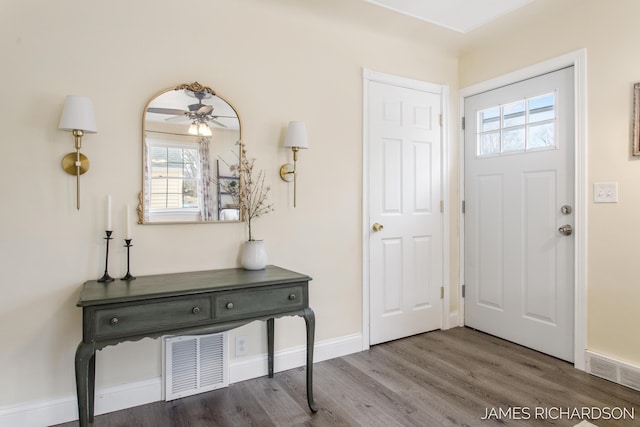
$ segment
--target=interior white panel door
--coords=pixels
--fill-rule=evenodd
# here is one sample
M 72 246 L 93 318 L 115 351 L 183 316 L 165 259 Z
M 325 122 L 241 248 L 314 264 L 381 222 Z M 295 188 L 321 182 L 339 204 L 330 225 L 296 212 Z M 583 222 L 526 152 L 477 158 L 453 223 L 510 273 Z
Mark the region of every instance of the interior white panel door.
M 440 297 L 442 282 L 442 215 L 439 208 L 441 197 L 441 128 L 439 122 L 442 95 L 370 81 L 368 119 L 370 167 L 370 212 L 371 224 L 369 245 L 370 253 L 370 343 L 374 344 L 440 328 L 442 321 L 442 305 Z M 383 228 L 372 228 L 377 223 Z
M 566 360 L 573 361 L 574 325 L 574 237 L 560 228 L 574 223 L 574 101 L 573 66 L 531 79 L 465 98 L 465 278 L 465 324 L 469 326 Z

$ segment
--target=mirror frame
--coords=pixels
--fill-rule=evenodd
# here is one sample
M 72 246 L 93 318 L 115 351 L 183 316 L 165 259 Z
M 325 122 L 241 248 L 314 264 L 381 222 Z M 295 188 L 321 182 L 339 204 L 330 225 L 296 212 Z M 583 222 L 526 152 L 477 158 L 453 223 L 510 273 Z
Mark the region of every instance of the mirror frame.
M 632 144 L 632 156 L 640 156 L 640 82 L 638 82 L 633 84 L 633 121 Z
M 238 220 L 184 221 L 155 221 L 153 222 L 144 220 L 145 208 L 144 204 L 145 194 L 145 163 L 147 160 L 146 125 L 146 116 L 152 102 L 162 95 L 174 91 L 183 90 L 187 90 L 195 92 L 205 92 L 225 102 L 234 112 L 238 120 L 238 162 L 239 168 L 242 163 L 242 124 L 239 113 L 233 105 L 226 99 L 217 94 L 212 88 L 196 82 L 182 84 L 162 90 L 149 99 L 143 110 L 142 121 L 142 188 L 138 195 L 138 205 L 136 209 L 138 218 L 138 224 L 151 225 L 197 224 L 219 224 L 244 222 L 243 213 L 240 209 Z M 241 180 L 238 185 L 242 186 Z

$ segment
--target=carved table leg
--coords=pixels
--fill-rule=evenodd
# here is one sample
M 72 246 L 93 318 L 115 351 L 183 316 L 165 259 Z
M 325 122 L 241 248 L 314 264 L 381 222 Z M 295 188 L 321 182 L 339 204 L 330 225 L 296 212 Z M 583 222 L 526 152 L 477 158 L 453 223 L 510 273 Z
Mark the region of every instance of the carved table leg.
M 315 314 L 311 308 L 308 307 L 304 309 L 303 316 L 305 320 L 307 332 L 307 394 L 308 406 L 313 413 L 317 412 L 318 408 L 313 399 L 313 360 L 314 344 L 315 322 Z
M 268 356 L 268 377 L 273 379 L 274 373 L 274 318 L 267 319 L 267 334 Z
M 89 422 L 93 424 L 94 418 L 94 413 L 95 391 L 95 374 L 96 356 L 95 351 L 90 358 L 89 362 L 88 393 L 88 406 Z
M 79 420 L 80 427 L 86 427 L 93 418 L 93 396 L 95 380 L 94 376 L 95 370 L 95 349 L 93 345 L 82 342 L 77 347 L 75 359 L 75 366 L 77 393 Z M 91 391 L 91 396 L 88 395 Z

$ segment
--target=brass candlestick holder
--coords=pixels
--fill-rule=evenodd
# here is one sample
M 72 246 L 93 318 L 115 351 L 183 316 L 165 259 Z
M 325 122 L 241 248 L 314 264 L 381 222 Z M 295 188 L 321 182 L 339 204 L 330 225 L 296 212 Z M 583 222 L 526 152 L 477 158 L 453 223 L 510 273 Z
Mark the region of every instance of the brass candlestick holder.
M 110 282 L 116 280 L 108 274 L 108 269 L 109 247 L 109 241 L 112 240 L 111 234 L 112 236 L 113 231 L 109 230 L 106 230 L 105 233 L 106 233 L 106 237 L 104 238 L 106 241 L 105 266 L 105 270 L 104 273 L 102 277 L 98 279 L 98 282 Z
M 125 239 L 125 243 L 124 247 L 128 248 L 127 249 L 127 271 L 125 275 L 119 280 L 131 281 L 129 280 L 134 280 L 137 278 L 136 277 L 130 274 L 130 248 L 132 245 L 131 243 L 132 239 Z

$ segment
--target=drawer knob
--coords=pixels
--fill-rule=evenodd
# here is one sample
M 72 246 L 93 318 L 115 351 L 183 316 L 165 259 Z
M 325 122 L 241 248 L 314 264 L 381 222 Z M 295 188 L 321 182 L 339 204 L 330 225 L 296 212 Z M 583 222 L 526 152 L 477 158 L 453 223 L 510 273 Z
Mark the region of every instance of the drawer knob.
M 117 325 L 119 321 L 120 320 L 116 317 L 114 317 L 110 320 L 110 324 L 113 325 Z
M 296 299 L 296 295 L 294 294 L 290 294 L 288 298 L 288 299 L 293 301 L 294 300 Z
M 198 314 L 201 310 L 200 308 L 196 306 L 196 307 L 193 308 L 192 311 L 193 314 Z
M 226 304 L 226 308 L 229 309 L 233 309 L 234 305 L 232 302 L 230 302 Z

